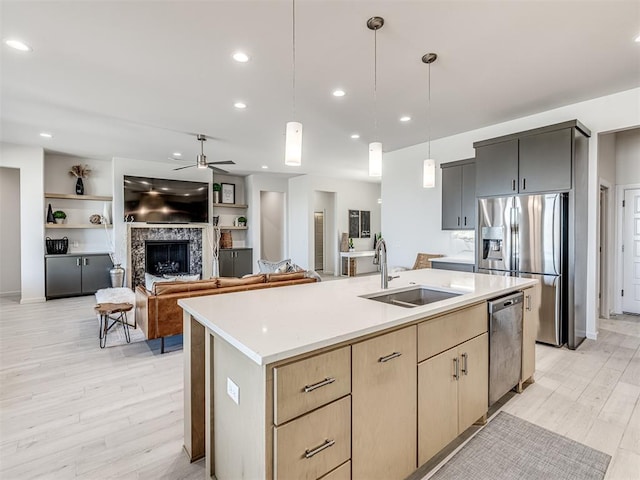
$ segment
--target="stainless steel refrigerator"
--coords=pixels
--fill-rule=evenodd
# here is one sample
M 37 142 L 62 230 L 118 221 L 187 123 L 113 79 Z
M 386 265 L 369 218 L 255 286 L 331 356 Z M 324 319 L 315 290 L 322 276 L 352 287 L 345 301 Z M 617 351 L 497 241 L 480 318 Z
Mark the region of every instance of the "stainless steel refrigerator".
M 575 348 L 584 338 L 576 337 L 572 317 L 573 309 L 569 309 L 568 294 L 568 193 L 484 198 L 478 198 L 477 257 L 477 272 L 482 273 L 517 276 L 538 279 L 541 285 L 541 307 L 537 341 L 558 346 L 565 344 L 571 336 L 571 348 Z

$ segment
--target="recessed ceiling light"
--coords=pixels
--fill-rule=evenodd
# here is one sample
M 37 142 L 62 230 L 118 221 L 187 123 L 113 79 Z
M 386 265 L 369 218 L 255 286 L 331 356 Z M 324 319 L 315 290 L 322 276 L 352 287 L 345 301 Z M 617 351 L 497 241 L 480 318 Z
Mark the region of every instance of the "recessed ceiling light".
M 54 136 L 50 133 L 45 132 L 41 132 L 40 135 L 42 137 L 47 138 L 51 138 Z
M 353 139 L 359 139 L 360 137 L 360 135 L 358 134 L 352 134 L 351 137 Z
M 407 122 L 411 120 L 411 117 L 409 116 L 403 116 L 398 119 L 402 122 Z
M 32 48 L 23 42 L 19 40 L 14 39 L 10 39 L 5 41 L 5 45 L 6 44 L 11 47 L 20 51 L 27 52 L 32 51 Z
M 236 102 L 235 104 L 234 102 L 234 107 L 238 109 L 244 109 L 248 106 L 245 103 L 241 102 Z
M 176 157 L 180 157 L 183 155 L 179 152 L 174 152 L 172 155 Z
M 262 165 L 261 168 L 263 169 L 267 169 L 270 168 L 266 165 Z
M 336 89 L 338 90 L 334 90 L 332 94 L 336 97 L 341 97 L 345 96 L 345 91 L 344 91 L 340 89 Z
M 233 54 L 233 59 L 241 63 L 245 63 L 249 61 L 249 56 L 246 54 L 242 52 L 237 52 Z

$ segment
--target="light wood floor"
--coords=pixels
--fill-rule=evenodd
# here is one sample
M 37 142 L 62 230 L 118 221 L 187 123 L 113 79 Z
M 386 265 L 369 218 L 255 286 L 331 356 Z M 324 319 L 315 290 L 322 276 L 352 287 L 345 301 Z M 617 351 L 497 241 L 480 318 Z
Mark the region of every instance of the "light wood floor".
M 160 355 L 157 340 L 99 350 L 96 319 L 92 312 L 93 296 L 50 301 L 43 304 L 19 305 L 16 299 L 0 298 L 0 478 L 4 480 L 37 478 L 130 479 L 204 479 L 203 461 L 190 464 L 182 450 L 183 395 L 182 390 L 182 350 Z M 639 479 L 640 475 L 640 324 L 637 317 L 618 317 L 612 320 L 601 320 L 599 341 L 587 341 L 576 351 L 537 346 L 537 381 L 521 395 L 513 395 L 503 407 L 505 411 L 611 454 L 614 458 L 607 474 L 608 479 Z

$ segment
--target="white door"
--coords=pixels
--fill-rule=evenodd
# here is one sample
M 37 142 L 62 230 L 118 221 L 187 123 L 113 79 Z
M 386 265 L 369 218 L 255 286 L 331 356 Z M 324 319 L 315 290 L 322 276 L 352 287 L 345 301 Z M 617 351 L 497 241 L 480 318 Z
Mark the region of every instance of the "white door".
M 623 242 L 624 247 L 623 258 L 623 286 L 622 309 L 624 313 L 631 313 L 640 314 L 640 189 L 625 190 L 625 204 L 623 216 L 623 227 L 624 231 Z

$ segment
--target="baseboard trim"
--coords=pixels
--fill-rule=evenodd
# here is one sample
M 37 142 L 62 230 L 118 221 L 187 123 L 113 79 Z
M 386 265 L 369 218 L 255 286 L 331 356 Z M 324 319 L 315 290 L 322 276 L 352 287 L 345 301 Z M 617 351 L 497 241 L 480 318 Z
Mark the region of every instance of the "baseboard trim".
M 21 304 L 28 304 L 41 303 L 45 303 L 47 298 L 43 297 L 35 297 L 33 298 L 21 298 L 20 303 Z
M 597 340 L 598 332 L 587 332 L 586 334 L 586 338 L 589 339 L 593 340 Z
M 19 296 L 20 294 L 20 290 L 12 292 L 0 292 L 0 297 L 10 297 Z

